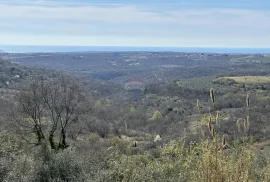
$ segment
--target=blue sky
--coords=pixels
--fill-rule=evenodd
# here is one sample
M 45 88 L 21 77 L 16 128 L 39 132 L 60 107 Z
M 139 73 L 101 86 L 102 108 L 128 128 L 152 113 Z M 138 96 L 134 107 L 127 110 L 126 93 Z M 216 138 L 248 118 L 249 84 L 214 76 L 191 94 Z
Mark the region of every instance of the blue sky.
M 69 45 L 92 46 L 146 46 L 169 47 L 244 47 L 263 48 L 270 47 L 270 0 L 154 0 L 0 0 L 0 45 Z

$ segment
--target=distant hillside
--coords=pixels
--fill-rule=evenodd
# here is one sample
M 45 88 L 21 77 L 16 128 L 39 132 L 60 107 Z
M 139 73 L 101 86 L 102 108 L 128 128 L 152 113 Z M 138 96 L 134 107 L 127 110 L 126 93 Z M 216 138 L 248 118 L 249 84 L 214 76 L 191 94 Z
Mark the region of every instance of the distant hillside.
M 205 53 L 155 52 L 85 52 L 83 53 L 28 53 L 22 54 L 11 53 L 13 54 L 5 53 L 0 54 L 4 58 L 13 62 L 26 66 L 36 66 L 64 71 L 80 76 L 106 81 L 110 81 L 121 84 L 127 79 L 131 77 L 137 77 L 149 83 L 165 82 L 176 79 L 190 78 L 228 74 L 236 75 L 240 74 L 245 75 L 249 74 L 258 75 L 265 75 L 268 69 L 270 61 L 269 55 L 259 54 L 250 55 L 248 54 L 227 54 Z
M 48 68 L 32 66 L 24 66 L 20 64 L 0 59 L 0 88 L 7 89 L 20 89 L 22 84 L 26 82 L 34 76 L 42 76 L 49 77 L 53 76 L 54 73 L 61 73 L 62 70 L 48 69 Z M 111 82 L 94 79 L 87 77 L 83 77 L 82 79 L 84 83 L 91 92 L 92 92 L 93 96 L 98 97 L 104 97 L 113 95 L 123 91 L 123 87 L 121 86 Z M 79 74 L 76 76 L 84 76 L 80 74 Z M 68 74 L 72 74 L 70 73 L 65 73 Z
M 11 87 L 13 87 L 20 82 L 26 78 L 31 72 L 25 68 L 16 64 L 4 60 L 0 58 L 0 88 Z

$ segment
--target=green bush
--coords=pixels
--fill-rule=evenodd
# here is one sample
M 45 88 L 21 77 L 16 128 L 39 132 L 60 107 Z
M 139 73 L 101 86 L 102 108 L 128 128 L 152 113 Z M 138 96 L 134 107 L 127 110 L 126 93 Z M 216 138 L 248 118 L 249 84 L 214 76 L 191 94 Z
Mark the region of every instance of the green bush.
M 52 158 L 48 161 L 44 162 L 43 164 L 39 166 L 34 181 L 39 182 L 37 181 L 43 182 L 48 181 L 87 181 L 87 176 L 84 172 L 82 168 L 84 167 L 84 163 L 83 162 L 73 151 L 69 150 L 66 150 L 53 155 L 52 154 Z
M 159 149 L 162 155 L 158 158 L 147 158 L 147 154 L 142 157 L 138 155 L 134 156 L 127 156 L 123 155 L 112 161 L 110 168 L 110 177 L 107 181 L 186 181 L 212 181 L 217 182 L 222 181 L 226 182 L 239 181 L 269 181 L 269 173 L 270 161 L 265 159 L 257 158 L 255 150 L 251 145 L 245 144 L 223 150 L 218 142 L 204 141 L 198 144 L 192 143 L 190 145 L 186 146 L 184 142 L 173 141 Z
M 155 111 L 155 113 L 153 115 L 150 119 L 151 120 L 157 120 L 162 119 L 162 115 L 159 111 Z

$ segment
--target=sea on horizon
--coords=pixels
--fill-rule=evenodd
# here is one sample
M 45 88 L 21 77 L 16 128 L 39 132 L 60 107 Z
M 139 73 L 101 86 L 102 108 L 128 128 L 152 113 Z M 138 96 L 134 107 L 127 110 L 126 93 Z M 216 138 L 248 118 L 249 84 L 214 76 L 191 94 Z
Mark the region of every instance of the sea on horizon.
M 57 53 L 80 52 L 132 52 L 136 51 L 157 52 L 183 52 L 218 53 L 230 53 L 234 54 L 238 53 L 249 54 L 270 54 L 270 48 L 233 48 L 211 47 L 142 47 L 120 46 L 54 46 L 32 45 L 0 45 L 0 52 L 17 53 L 53 53 L 53 52 Z

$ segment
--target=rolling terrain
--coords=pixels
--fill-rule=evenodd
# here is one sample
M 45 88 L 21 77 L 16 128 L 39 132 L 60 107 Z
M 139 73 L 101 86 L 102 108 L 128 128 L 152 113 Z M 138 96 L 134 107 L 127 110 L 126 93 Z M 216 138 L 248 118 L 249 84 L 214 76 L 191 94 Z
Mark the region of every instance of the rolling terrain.
M 99 52 L 95 53 L 44 53 L 14 54 L 4 53 L 0 54 L 1 58 L 27 66 L 37 66 L 67 71 L 77 75 L 81 75 L 93 78 L 121 83 L 129 77 L 140 77 L 146 81 L 151 83 L 156 82 L 165 82 L 174 79 L 208 76 L 214 76 L 222 74 L 248 74 L 247 71 L 254 74 L 267 74 L 267 69 L 269 66 L 270 60 L 269 56 L 262 54 L 253 55 L 239 54 L 224 54 L 202 53 L 188 53 L 166 52 Z
M 8 156 L 10 140 L 16 140 L 16 146 L 12 146 L 15 151 L 11 161 L 4 159 L 6 171 L 12 171 L 9 166 L 23 165 L 25 161 L 15 152 L 19 151 L 25 154 L 26 161 L 39 170 L 24 175 L 27 180 L 30 175 L 41 179 L 40 175 L 58 175 L 47 170 L 46 166 L 67 170 L 64 166 L 68 166 L 78 172 L 83 179 L 90 179 L 94 181 L 118 181 L 122 176 L 127 182 L 130 175 L 139 180 L 145 179 L 149 180 L 158 175 L 160 181 L 167 179 L 173 181 L 182 179 L 182 175 L 178 177 L 179 171 L 183 172 L 183 178 L 189 181 L 196 181 L 197 175 L 212 178 L 205 174 L 210 170 L 218 181 L 229 175 L 233 180 L 244 174 L 243 179 L 259 179 L 256 181 L 268 181 L 270 148 L 270 127 L 269 123 L 270 97 L 270 55 L 258 54 L 226 54 L 155 52 L 100 52 L 98 53 L 34 53 L 20 54 L 0 53 L 1 58 L 0 63 L 0 89 L 1 96 L 0 101 L 0 139 L 3 140 L 4 156 Z M 134 100 L 129 97 L 123 85 L 130 78 L 134 80 L 143 80 L 145 87 L 141 98 Z M 57 120 L 53 113 L 58 111 L 58 117 L 67 116 L 70 111 L 75 112 L 75 117 L 70 121 L 71 116 L 66 118 L 71 123 L 67 129 L 62 124 L 62 120 Z M 50 127 L 57 122 L 61 122 L 53 130 L 57 148 L 51 142 Z M 35 129 L 23 132 L 21 137 L 22 129 L 32 125 L 30 121 L 40 127 L 41 131 Z M 32 149 L 25 148 L 33 141 L 38 141 L 37 147 Z M 37 161 L 41 159 L 51 161 L 42 165 Z M 47 144 L 42 144 L 40 138 L 43 134 Z M 219 170 L 227 171 L 225 173 L 214 173 Z M 263 176 L 258 169 L 266 171 Z M 18 125 L 18 120 L 26 123 Z M 15 167 L 19 172 L 23 171 L 19 167 Z M 36 109 L 41 112 L 29 112 Z M 10 173 L 2 173 L 8 177 Z M 153 176 L 146 176 L 151 172 Z M 197 168 L 205 173 L 200 173 Z M 50 107 L 52 103 L 56 107 Z M 7 141 L 5 137 L 11 137 Z M 82 173 L 89 175 L 85 177 Z M 45 156 L 40 157 L 39 153 Z

